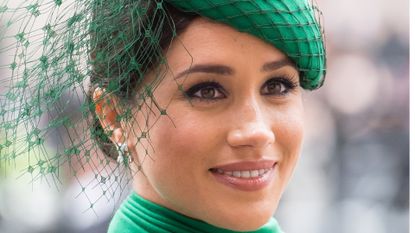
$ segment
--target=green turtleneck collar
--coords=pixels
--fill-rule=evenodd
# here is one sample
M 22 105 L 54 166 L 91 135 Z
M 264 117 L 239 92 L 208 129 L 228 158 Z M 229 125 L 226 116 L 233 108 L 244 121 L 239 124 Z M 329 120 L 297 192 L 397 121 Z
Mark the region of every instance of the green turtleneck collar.
M 165 233 L 236 233 L 236 231 L 227 230 L 222 228 L 219 228 L 204 222 L 194 219 L 188 217 L 176 212 L 156 204 L 145 199 L 133 192 L 122 204 L 112 220 L 109 227 L 108 233 L 140 233 L 144 232 Z M 250 233 L 282 233 L 275 218 L 271 218 L 269 222 L 255 231 L 250 231 Z

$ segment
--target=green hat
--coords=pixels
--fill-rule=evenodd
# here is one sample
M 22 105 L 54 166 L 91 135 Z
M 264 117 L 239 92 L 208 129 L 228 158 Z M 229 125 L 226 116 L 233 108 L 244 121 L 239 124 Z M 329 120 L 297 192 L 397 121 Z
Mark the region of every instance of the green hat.
M 323 83 L 326 71 L 326 57 L 323 34 L 320 27 L 320 23 L 314 14 L 320 14 L 316 7 L 312 5 L 306 0 L 277 0 L 273 1 L 265 0 L 254 1 L 246 0 L 211 0 L 207 1 L 191 0 L 166 0 L 170 3 L 184 11 L 195 12 L 203 16 L 229 25 L 242 32 L 246 32 L 262 39 L 270 43 L 283 52 L 295 62 L 301 74 L 301 86 L 306 89 L 315 89 L 321 86 Z
M 152 98 L 152 92 L 157 86 L 157 80 L 137 91 L 145 74 L 157 65 L 165 62 L 164 52 L 168 45 L 185 27 L 184 23 L 199 15 L 227 24 L 240 31 L 249 33 L 266 41 L 285 53 L 297 66 L 301 75 L 301 86 L 306 89 L 316 89 L 323 84 L 326 67 L 326 59 L 323 34 L 319 20 L 320 13 L 315 5 L 307 0 L 260 0 L 256 1 L 214 0 L 69 0 L 28 0 L 24 1 L 7 0 L 0 2 L 0 172 L 5 173 L 16 170 L 28 175 L 34 180 L 45 180 L 52 184 L 62 183 L 62 174 L 69 174 L 76 179 L 81 171 L 91 169 L 95 174 L 93 184 L 101 187 L 103 196 L 110 197 L 118 189 L 124 189 L 130 180 L 131 171 L 126 168 L 130 160 L 117 157 L 124 149 L 109 142 L 108 138 L 111 132 L 101 128 L 94 113 L 95 103 L 90 99 L 91 90 L 100 87 L 112 94 L 119 96 L 126 111 L 116 120 L 129 121 L 132 115 L 140 111 L 139 107 L 132 108 L 128 98 L 136 94 L 142 99 Z M 146 140 L 148 129 L 143 128 L 135 137 Z M 166 109 L 159 109 L 158 115 L 167 115 Z M 89 184 L 80 184 L 81 191 Z M 91 200 L 91 209 L 96 201 Z M 164 78 L 161 73 L 157 79 Z

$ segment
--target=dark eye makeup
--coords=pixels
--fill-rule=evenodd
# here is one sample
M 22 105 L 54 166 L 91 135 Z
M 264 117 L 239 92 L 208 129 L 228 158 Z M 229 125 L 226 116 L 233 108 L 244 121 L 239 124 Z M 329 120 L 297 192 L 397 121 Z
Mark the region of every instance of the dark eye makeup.
M 227 97 L 227 93 L 221 84 L 216 81 L 210 80 L 202 81 L 196 84 L 185 90 L 184 94 L 186 98 L 190 98 L 191 100 L 206 101 L 216 101 Z M 286 95 L 293 91 L 299 84 L 291 77 L 279 76 L 281 77 L 274 77 L 267 80 L 262 86 L 260 92 L 262 95 L 269 96 L 274 96 L 281 97 Z
M 194 85 L 187 90 L 185 92 L 185 96 L 192 99 L 206 101 L 212 101 L 224 98 L 226 98 L 226 93 L 222 85 L 215 81 L 203 81 L 199 83 Z
M 293 81 L 294 78 L 290 77 L 275 77 L 266 81 L 264 85 L 261 88 L 261 94 L 265 95 L 269 95 L 282 96 L 286 95 L 289 93 L 298 86 L 297 82 Z

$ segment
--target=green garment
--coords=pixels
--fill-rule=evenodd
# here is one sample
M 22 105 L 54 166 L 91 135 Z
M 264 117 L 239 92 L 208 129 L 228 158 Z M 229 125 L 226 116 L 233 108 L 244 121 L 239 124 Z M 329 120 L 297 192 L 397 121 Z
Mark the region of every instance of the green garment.
M 235 233 L 237 232 L 216 227 L 207 223 L 194 219 L 188 217 L 146 200 L 133 192 L 122 204 L 112 220 L 109 227 L 108 233 L 140 233 L 144 232 L 165 233 L 185 233 L 189 232 L 196 233 Z M 252 233 L 282 233 L 275 218 L 271 218 L 270 221 L 256 231 L 249 231 Z

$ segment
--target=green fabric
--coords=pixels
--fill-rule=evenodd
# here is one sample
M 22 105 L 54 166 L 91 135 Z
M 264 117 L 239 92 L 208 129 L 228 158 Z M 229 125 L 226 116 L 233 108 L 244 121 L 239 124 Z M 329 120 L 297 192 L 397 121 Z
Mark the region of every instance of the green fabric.
M 315 89 L 319 87 L 323 84 L 326 71 L 326 57 L 323 34 L 320 28 L 320 24 L 315 16 L 320 13 L 315 6 L 310 5 L 309 0 L 259 0 L 255 1 L 247 0 L 210 0 L 206 1 L 194 0 L 167 0 L 169 3 L 182 10 L 196 13 L 206 17 L 232 26 L 240 31 L 249 33 L 270 43 L 287 54 L 296 64 L 300 72 L 301 78 L 301 86 L 306 89 Z
M 123 203 L 113 218 L 109 227 L 108 233 L 139 233 L 143 232 L 166 233 L 236 233 L 236 231 L 227 230 L 222 228 L 219 228 L 198 220 L 190 218 L 149 201 L 141 197 L 137 193 L 132 193 Z M 253 233 L 282 233 L 275 218 L 271 218 L 269 222 L 257 230 L 249 232 Z

